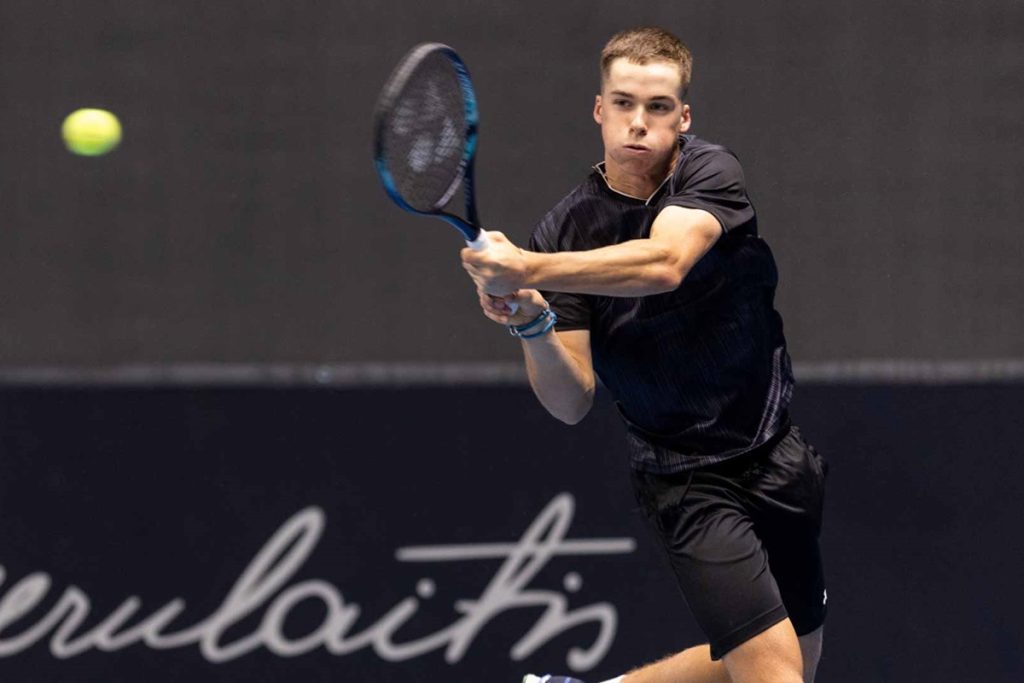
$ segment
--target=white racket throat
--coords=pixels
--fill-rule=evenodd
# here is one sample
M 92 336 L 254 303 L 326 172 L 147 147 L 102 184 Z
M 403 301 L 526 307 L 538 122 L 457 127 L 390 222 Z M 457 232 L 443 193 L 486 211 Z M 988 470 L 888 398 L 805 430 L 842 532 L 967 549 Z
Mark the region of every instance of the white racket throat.
M 485 231 L 481 228 L 476 239 L 471 241 L 466 240 L 466 244 L 474 251 L 483 251 L 490 245 Z

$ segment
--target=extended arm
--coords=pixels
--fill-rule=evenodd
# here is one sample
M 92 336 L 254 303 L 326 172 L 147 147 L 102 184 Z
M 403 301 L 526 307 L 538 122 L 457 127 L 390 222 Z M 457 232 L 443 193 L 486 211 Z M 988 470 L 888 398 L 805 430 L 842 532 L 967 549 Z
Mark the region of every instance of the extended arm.
M 491 248 L 481 252 L 462 251 L 464 266 L 479 288 L 491 294 L 502 294 L 522 288 L 535 288 L 551 291 L 629 297 L 661 293 L 677 288 L 690 270 L 713 245 L 723 231 L 715 216 L 703 210 L 671 206 L 661 211 L 653 223 L 649 238 L 632 240 L 615 245 L 586 251 L 543 253 L 520 250 L 499 233 L 491 233 Z
M 650 237 L 587 251 L 547 253 L 522 251 L 500 233 L 491 232 L 489 249 L 477 252 L 465 248 L 462 253 L 463 265 L 477 285 L 481 305 L 487 317 L 502 324 L 522 324 L 532 319 L 546 304 L 534 287 L 555 291 L 617 296 L 640 296 L 670 291 L 678 287 L 689 271 L 714 244 L 722 232 L 720 223 L 707 211 L 677 207 L 669 207 L 660 212 L 652 226 Z M 571 424 L 579 422 L 592 407 L 595 383 L 591 355 L 589 330 L 573 330 L 545 334 L 522 342 L 531 387 L 544 407 L 559 420 Z M 520 305 L 514 316 L 506 304 L 513 301 Z

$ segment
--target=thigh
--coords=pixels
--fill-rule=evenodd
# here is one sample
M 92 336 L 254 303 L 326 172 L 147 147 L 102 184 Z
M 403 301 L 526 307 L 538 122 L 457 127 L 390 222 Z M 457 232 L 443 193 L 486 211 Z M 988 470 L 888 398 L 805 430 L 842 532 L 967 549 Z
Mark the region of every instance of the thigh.
M 762 683 L 766 681 L 793 683 L 804 683 L 801 650 L 792 625 L 788 620 L 784 620 L 733 650 L 724 657 L 724 663 L 730 678 L 735 683 Z

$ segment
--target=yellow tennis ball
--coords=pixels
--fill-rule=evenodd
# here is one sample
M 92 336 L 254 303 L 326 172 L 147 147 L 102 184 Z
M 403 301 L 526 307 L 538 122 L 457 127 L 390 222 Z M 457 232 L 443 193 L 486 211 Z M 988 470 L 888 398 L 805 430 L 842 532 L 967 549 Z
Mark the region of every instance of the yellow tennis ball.
M 75 111 L 66 117 L 62 126 L 62 136 L 67 147 L 73 153 L 86 156 L 98 156 L 108 153 L 120 143 L 122 136 L 121 124 L 115 115 L 106 110 L 85 108 Z

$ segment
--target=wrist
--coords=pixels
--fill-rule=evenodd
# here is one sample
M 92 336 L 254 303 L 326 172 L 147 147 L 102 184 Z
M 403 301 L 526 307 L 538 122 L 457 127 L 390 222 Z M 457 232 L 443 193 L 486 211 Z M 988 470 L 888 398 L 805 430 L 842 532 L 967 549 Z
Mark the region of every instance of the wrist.
M 540 262 L 545 254 L 520 249 L 523 259 L 523 276 L 524 280 L 522 288 L 536 288 L 536 281 L 540 267 Z
M 558 319 L 557 314 L 549 308 L 545 308 L 535 318 L 524 324 L 520 325 L 509 325 L 508 327 L 510 334 L 524 340 L 529 340 L 547 335 L 554 327 Z
M 514 301 L 518 304 L 518 310 L 508 318 L 507 324 L 515 326 L 520 326 L 533 320 L 550 306 L 540 293 L 535 290 L 521 291 Z M 528 294 L 528 296 L 523 296 L 523 294 Z
M 552 314 L 550 308 L 546 307 L 535 314 L 527 314 L 522 316 L 526 319 L 508 325 L 508 331 L 513 336 L 521 337 L 524 334 L 542 329 Z

